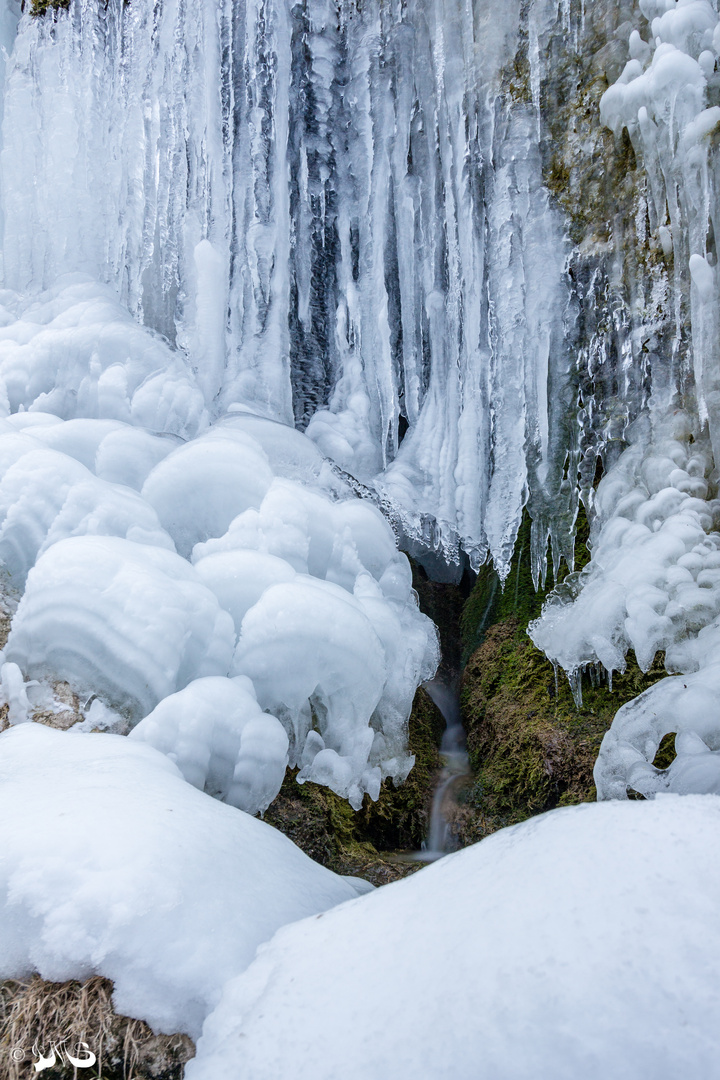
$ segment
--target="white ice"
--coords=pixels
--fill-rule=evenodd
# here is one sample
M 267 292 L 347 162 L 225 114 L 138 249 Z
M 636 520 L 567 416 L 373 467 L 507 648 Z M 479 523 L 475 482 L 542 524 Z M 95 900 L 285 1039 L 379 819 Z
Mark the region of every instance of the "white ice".
M 258 704 L 252 682 L 246 678 L 205 677 L 192 682 L 182 690 L 166 697 L 130 733 L 130 738 L 140 740 L 166 754 L 178 767 L 185 778 L 196 787 L 252 815 L 265 811 L 277 794 L 283 781 L 288 761 L 288 735 L 274 715 L 262 711 Z

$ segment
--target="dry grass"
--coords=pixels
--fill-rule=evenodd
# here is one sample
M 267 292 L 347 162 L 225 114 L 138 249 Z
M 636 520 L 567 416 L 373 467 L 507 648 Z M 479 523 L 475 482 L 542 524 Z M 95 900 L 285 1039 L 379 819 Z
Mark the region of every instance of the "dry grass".
M 42 1072 L 43 1077 L 52 1080 L 77 1077 L 92 1080 L 182 1080 L 185 1062 L 195 1055 L 192 1041 L 185 1035 L 156 1036 L 144 1022 L 117 1015 L 112 1006 L 112 982 L 97 976 L 83 982 L 48 983 L 36 975 L 25 980 L 0 982 L 0 1080 L 27 1080 L 34 1076 L 33 1047 L 48 1056 L 51 1046 L 65 1047 L 77 1057 L 79 1042 L 86 1042 L 98 1061 L 92 1068 L 76 1069 L 64 1060 Z

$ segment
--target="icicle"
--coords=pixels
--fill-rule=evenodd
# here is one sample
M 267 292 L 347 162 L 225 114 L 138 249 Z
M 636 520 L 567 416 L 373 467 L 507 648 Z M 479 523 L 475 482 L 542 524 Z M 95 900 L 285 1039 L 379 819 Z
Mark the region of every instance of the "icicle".
M 582 668 L 576 668 L 567 672 L 567 675 L 574 701 L 577 709 L 581 709 L 583 704 L 582 687 Z

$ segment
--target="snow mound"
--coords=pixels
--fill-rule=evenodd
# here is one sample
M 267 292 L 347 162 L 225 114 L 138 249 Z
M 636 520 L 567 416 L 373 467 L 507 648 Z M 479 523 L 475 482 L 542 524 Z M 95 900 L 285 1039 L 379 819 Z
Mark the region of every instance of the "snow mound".
M 32 678 L 55 677 L 68 682 L 79 694 L 96 693 L 136 721 L 151 711 L 160 700 L 198 678 L 208 675 L 227 675 L 236 638 L 231 617 L 221 610 L 214 595 L 200 582 L 191 565 L 174 552 L 113 537 L 85 536 L 62 540 L 46 550 L 28 576 L 26 589 L 14 617 L 4 656 Z
M 223 983 L 249 965 L 257 947 L 285 923 L 317 913 L 358 894 L 361 888 L 316 864 L 276 830 L 193 789 L 168 759 L 140 742 L 114 735 L 66 733 L 27 723 L 0 735 L 0 978 L 20 977 L 36 970 L 46 979 L 57 981 L 100 974 L 115 981 L 114 1003 L 119 1012 L 138 1017 L 165 1032 L 184 1031 L 196 1039 L 207 1011 L 216 1005 Z
M 252 682 L 245 678 L 206 677 L 196 680 L 180 691 L 163 699 L 150 714 L 133 729 L 129 738 L 138 739 L 166 754 L 174 761 L 187 781 L 196 787 L 252 815 L 265 811 L 280 790 L 288 762 L 288 738 L 284 728 L 275 717 L 262 711 L 258 705 Z
M 715 917 L 720 868 L 708 855 L 720 843 L 720 799 L 713 796 L 664 797 L 651 803 L 590 804 L 556 811 L 501 832 L 376 893 L 281 930 L 243 974 L 226 985 L 219 1006 L 206 1022 L 195 1059 L 186 1066 L 186 1080 L 241 1076 L 262 1080 L 291 1075 L 296 1080 L 366 1080 L 370 1077 L 457 1078 L 461 1080 L 519 1080 L 533 1076 L 557 1080 L 716 1079 L 720 1076 L 719 987 L 720 935 Z

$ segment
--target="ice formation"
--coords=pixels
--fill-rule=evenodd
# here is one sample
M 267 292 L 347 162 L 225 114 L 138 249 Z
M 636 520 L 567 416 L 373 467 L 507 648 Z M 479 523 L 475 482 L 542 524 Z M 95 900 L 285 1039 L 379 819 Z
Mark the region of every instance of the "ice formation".
M 235 638 L 231 616 L 221 610 L 215 596 L 200 582 L 189 563 L 172 551 L 113 537 L 87 536 L 65 539 L 50 547 L 31 570 L 3 655 L 31 677 L 53 675 L 66 679 L 80 694 L 96 693 L 137 721 L 161 700 L 197 677 L 228 672 Z
M 203 396 L 185 360 L 161 338 L 141 328 L 119 302 L 115 291 L 90 279 L 85 275 L 75 274 L 62 278 L 45 292 L 27 297 L 6 290 L 0 293 L 0 403 L 5 412 L 32 409 L 46 411 L 66 420 L 76 417 L 120 419 L 152 430 L 174 432 L 182 436 L 194 435 L 207 419 Z M 57 194 L 52 201 L 57 206 Z
M 314 914 L 372 888 L 365 883 L 339 877 L 306 857 L 292 842 L 266 824 L 204 795 L 185 781 L 177 767 L 150 746 L 117 735 L 58 732 L 36 724 L 25 724 L 0 734 L 0 979 L 17 978 L 36 971 L 53 982 L 100 973 L 114 981 L 114 1001 L 118 1012 L 143 1018 L 160 1031 L 184 1031 L 197 1038 L 206 1013 L 217 1004 L 223 984 L 249 964 L 257 947 L 286 922 Z
M 320 450 L 392 502 L 409 535 L 453 560 L 461 543 L 477 566 L 489 552 L 504 575 L 530 485 L 540 547 L 550 527 L 567 538 L 573 512 L 562 484 L 566 450 L 557 424 L 572 356 L 564 343 L 566 245 L 562 220 L 543 187 L 537 116 L 540 44 L 558 19 L 558 0 L 532 0 L 528 8 L 534 102 L 499 108 L 499 74 L 518 46 L 520 4 L 434 0 L 427 4 L 309 0 L 298 6 L 281 0 L 163 5 L 75 0 L 70 10 L 47 20 L 22 16 L 7 70 L 0 198 L 7 310 L 22 315 L 22 337 L 11 329 L 6 378 L 13 408 L 36 401 L 60 415 L 108 416 L 192 435 L 206 409 L 215 418 L 240 401 L 257 413 L 305 428 Z M 54 326 L 53 296 L 76 298 L 62 326 L 65 341 L 79 344 L 60 355 L 45 333 Z M 188 356 L 160 381 L 138 379 L 168 352 L 168 341 Z M 116 298 L 130 313 L 165 337 L 138 339 L 129 354 L 119 344 L 136 330 Z M 52 290 L 37 308 L 18 298 L 39 289 Z M 80 349 L 93 364 L 77 365 Z
M 720 870 L 708 853 L 716 849 L 720 827 L 720 798 L 665 796 L 651 803 L 610 803 L 563 809 L 503 831 L 406 879 L 322 915 L 281 929 L 242 975 L 226 984 L 220 1004 L 206 1021 L 195 1059 L 185 1067 L 187 1080 L 214 1080 L 221 1076 L 247 1075 L 262 1080 L 291 1075 L 299 1080 L 364 1080 L 385 1075 L 433 1080 L 441 1076 L 501 1080 L 533 1076 L 563 1080 L 629 1080 L 637 1076 L 699 1080 L 717 1077 L 720 937 L 714 917 Z
M 6 389 L 6 416 L 0 420 L 0 561 L 9 589 L 23 591 L 3 658 L 30 678 L 67 680 L 84 701 L 95 695 L 134 724 L 145 716 L 149 740 L 177 759 L 188 779 L 229 802 L 254 812 L 264 810 L 279 789 L 290 745 L 290 762 L 303 768 L 302 777 L 328 784 L 358 807 L 366 790 L 376 799 L 381 777 L 405 778 L 413 760 L 407 753 L 406 725 L 416 687 L 438 664 L 434 627 L 418 610 L 408 563 L 383 515 L 370 502 L 360 501 L 306 435 L 239 406 L 211 427 L 190 369 L 168 345 L 123 312 L 108 288 L 76 280 L 23 305 L 16 297 L 0 335 L 0 378 Z M 238 698 L 240 684 L 226 677 L 248 673 L 257 682 L 246 701 L 227 712 L 222 695 Z M 104 372 L 114 371 L 115 405 L 98 406 Z M 277 605 L 293 626 L 276 619 Z M 168 707 L 148 716 L 167 697 Z
M 0 739 L 0 978 L 36 970 L 54 980 L 100 972 L 115 980 L 117 1008 L 195 1035 L 212 1008 L 189 1079 L 234 1074 L 240 1061 L 253 1076 L 488 1075 L 712 1077 L 717 1072 L 715 927 L 717 799 L 671 798 L 666 793 L 720 792 L 720 725 L 713 705 L 720 687 L 720 284 L 716 267 L 720 22 L 710 0 L 640 0 L 626 68 L 603 97 L 602 120 L 619 135 L 626 129 L 649 186 L 636 203 L 635 239 L 664 261 L 645 293 L 619 300 L 622 253 L 592 242 L 584 264 L 547 187 L 551 154 L 542 110 L 549 63 L 573 39 L 576 58 L 598 5 L 562 0 L 250 0 L 76 1 L 42 19 L 0 0 L 0 567 L 15 613 L 0 664 L 0 699 L 11 727 Z M 631 649 L 645 670 L 661 652 L 672 675 L 619 712 L 601 750 L 596 775 L 600 798 L 623 798 L 629 786 L 658 801 L 567 811 L 496 837 L 401 884 L 279 935 L 243 975 L 256 947 L 286 923 L 356 897 L 361 888 L 321 869 L 259 821 L 290 765 L 359 806 L 389 777 L 402 781 L 411 766 L 406 727 L 416 687 L 438 664 L 436 631 L 420 610 L 393 528 L 417 555 L 450 577 L 489 558 L 505 580 L 525 507 L 530 512 L 533 577 L 543 579 L 548 546 L 572 566 L 572 535 L 581 493 L 593 518 L 591 564 L 554 595 L 532 632 L 535 641 L 570 674 L 577 695 L 588 664 L 621 671 Z M 56 734 L 30 722 L 58 678 L 80 695 L 80 730 Z M 675 731 L 677 757 L 666 771 L 651 764 L 662 738 Z M 677 331 L 665 353 L 654 337 L 659 308 Z M 609 469 L 593 497 L 597 455 Z M 128 739 L 96 731 L 135 725 Z M 417 1039 L 417 1016 L 429 1017 L 427 1038 Z
M 720 792 L 720 778 L 713 755 L 720 744 L 720 721 L 710 722 L 704 702 L 714 694 L 714 665 L 720 655 L 720 506 L 717 499 L 717 463 L 720 459 L 720 297 L 715 240 L 720 224 L 716 173 L 720 78 L 716 72 L 720 43 L 720 21 L 710 0 L 640 0 L 638 13 L 647 21 L 629 35 L 630 58 L 619 80 L 606 91 L 601 103 L 601 118 L 618 134 L 625 128 L 648 176 L 650 222 L 667 257 L 674 258 L 674 287 L 678 300 L 688 291 L 692 366 L 683 361 L 681 348 L 653 367 L 653 394 L 647 413 L 629 434 L 632 444 L 602 481 L 597 491 L 590 566 L 559 589 L 530 631 L 536 644 L 569 673 L 576 697 L 580 697 L 582 669 L 598 663 L 608 671 L 624 670 L 626 652 L 632 648 L 642 670 L 647 670 L 657 653 L 663 653 L 667 670 L 684 676 L 664 681 L 619 711 L 604 741 L 595 772 L 599 797 L 624 797 L 629 786 L 651 797 L 659 790 Z M 652 764 L 662 736 L 675 732 L 677 756 L 668 770 L 660 773 Z
M 281 788 L 288 762 L 288 735 L 278 720 L 259 707 L 252 682 L 246 678 L 205 677 L 192 682 L 182 690 L 165 698 L 130 732 L 130 737 L 147 743 L 171 758 L 188 781 L 201 790 L 253 815 L 266 810 Z

